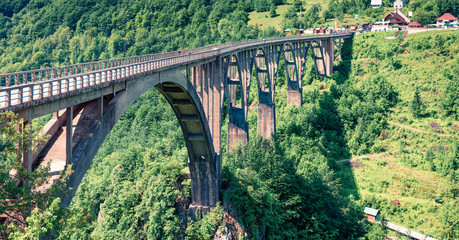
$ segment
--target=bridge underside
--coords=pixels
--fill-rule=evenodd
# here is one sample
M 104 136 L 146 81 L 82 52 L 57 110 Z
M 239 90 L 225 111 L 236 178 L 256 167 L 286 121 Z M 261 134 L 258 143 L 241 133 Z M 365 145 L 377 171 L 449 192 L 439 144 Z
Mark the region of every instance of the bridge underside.
M 153 87 L 159 90 L 170 104 L 178 119 L 183 132 L 189 155 L 189 165 L 192 182 L 192 204 L 198 206 L 215 206 L 218 200 L 219 184 L 221 157 L 214 150 L 208 122 L 198 96 L 192 84 L 183 73 L 181 69 L 174 69 L 138 78 L 134 81 L 128 81 L 117 86 L 115 92 L 113 87 L 101 91 L 107 94 L 100 97 L 95 95 L 90 97 L 95 99 L 58 111 L 45 128 L 48 134 L 54 136 L 47 145 L 39 147 L 40 153 L 25 156 L 24 163 L 28 165 L 37 164 L 34 160 L 46 162 L 51 158 L 53 159 L 52 170 L 56 172 L 63 169 L 66 163 L 73 164 L 74 172 L 67 183 L 72 190 L 68 197 L 64 197 L 64 204 L 69 205 L 81 181 L 103 142 L 121 116 L 136 99 L 147 90 Z M 22 117 L 40 113 L 36 109 L 31 112 L 25 111 L 21 113 Z M 69 103 L 59 103 L 65 105 L 72 105 L 73 99 L 67 99 Z M 53 109 L 53 106 L 42 106 L 42 109 Z

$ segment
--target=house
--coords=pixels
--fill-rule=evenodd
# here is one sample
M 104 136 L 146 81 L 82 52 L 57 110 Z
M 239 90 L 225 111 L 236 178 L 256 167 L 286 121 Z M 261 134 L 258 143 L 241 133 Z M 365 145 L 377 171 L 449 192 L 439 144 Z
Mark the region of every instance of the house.
M 324 31 L 325 33 L 326 34 L 332 34 L 334 32 L 333 28 L 329 27 L 327 27 L 327 29 L 326 27 Z
M 402 12 L 397 9 L 396 8 L 395 12 L 390 12 L 392 13 L 387 14 L 383 21 L 386 22 L 388 22 L 389 25 L 394 25 L 407 26 L 410 22 L 410 21 Z
M 358 27 L 359 26 L 353 25 L 350 27 L 350 32 L 356 32 L 356 31 Z
M 381 221 L 381 215 L 379 211 L 379 210 L 367 207 L 365 207 L 364 212 L 366 217 L 368 221 L 373 222 L 377 221 L 377 222 Z
M 304 33 L 304 29 L 299 29 L 295 32 L 298 34 L 303 34 Z
M 290 29 L 287 29 L 283 30 L 284 33 L 289 34 L 290 33 Z
M 386 22 L 377 22 L 373 24 L 372 24 L 371 28 L 371 32 L 388 31 L 389 29 L 388 23 Z
M 405 7 L 405 1 L 403 0 L 396 0 L 394 3 L 394 8 L 396 9 L 400 9 L 404 7 Z
M 423 25 L 420 23 L 416 21 L 414 22 L 410 22 L 412 23 L 408 24 L 408 28 L 411 29 L 423 28 Z
M 371 6 L 374 8 L 378 8 L 382 6 L 382 0 L 371 0 Z
M 445 25 L 458 24 L 458 19 L 449 13 L 446 13 L 444 14 L 436 20 L 437 25 Z
M 323 28 L 321 27 L 319 28 L 315 28 L 313 31 L 314 34 L 324 34 L 325 32 Z

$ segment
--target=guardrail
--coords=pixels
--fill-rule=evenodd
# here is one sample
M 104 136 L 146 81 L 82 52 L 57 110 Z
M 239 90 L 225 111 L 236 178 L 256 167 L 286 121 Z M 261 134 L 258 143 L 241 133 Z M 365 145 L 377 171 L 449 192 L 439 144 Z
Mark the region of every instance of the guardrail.
M 195 49 L 182 51 L 180 55 L 178 51 L 165 53 L 123 58 L 110 60 L 79 64 L 67 66 L 30 71 L 0 75 L 0 84 L 6 81 L 6 87 L 0 89 L 0 112 L 7 110 L 14 110 L 15 107 L 38 100 L 50 99 L 54 97 L 58 98 L 76 94 L 82 91 L 88 91 L 97 87 L 104 87 L 108 84 L 115 82 L 126 80 L 137 75 L 158 71 L 176 65 L 189 64 L 193 62 L 211 57 L 215 57 L 242 48 L 263 44 L 267 44 L 280 43 L 289 41 L 328 38 L 332 37 L 339 38 L 347 37 L 347 35 L 325 35 L 321 36 L 316 36 L 300 37 L 260 39 L 235 42 L 213 45 Z

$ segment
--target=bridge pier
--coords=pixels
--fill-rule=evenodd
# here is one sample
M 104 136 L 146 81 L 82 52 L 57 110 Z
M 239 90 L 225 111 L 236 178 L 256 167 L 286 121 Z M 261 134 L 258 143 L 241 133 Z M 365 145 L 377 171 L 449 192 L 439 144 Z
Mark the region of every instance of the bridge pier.
M 326 76 L 330 77 L 333 73 L 333 69 L 334 53 L 334 40 L 332 39 L 326 39 L 321 41 L 324 49 L 324 54 L 325 68 L 325 72 Z
M 282 45 L 273 45 L 257 49 L 255 57 L 255 64 L 258 86 L 259 102 L 258 109 L 257 132 L 258 135 L 264 138 L 270 138 L 276 134 L 275 105 L 274 99 L 275 95 L 275 88 L 277 77 L 279 61 L 280 61 L 281 55 L 283 49 Z
M 250 89 L 251 76 L 253 65 L 253 57 L 254 53 L 253 49 L 248 51 L 243 51 L 230 56 L 226 60 L 226 69 L 227 75 L 226 80 L 227 86 L 228 106 L 228 116 L 229 114 L 227 141 L 227 150 L 230 150 L 231 148 L 240 144 L 245 145 L 249 140 L 249 127 L 247 118 L 248 112 L 249 91 Z

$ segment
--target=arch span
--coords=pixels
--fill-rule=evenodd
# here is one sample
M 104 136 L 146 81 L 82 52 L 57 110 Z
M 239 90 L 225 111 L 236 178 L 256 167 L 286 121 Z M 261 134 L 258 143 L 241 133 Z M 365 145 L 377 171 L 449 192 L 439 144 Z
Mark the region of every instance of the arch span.
M 71 163 L 76 163 L 73 165 L 74 171 L 69 180 L 68 184 L 72 189 L 71 193 L 64 200 L 64 204 L 69 204 L 91 162 L 107 135 L 122 115 L 137 98 L 146 91 L 154 87 L 159 90 L 171 106 L 178 120 L 183 133 L 187 148 L 189 157 L 188 166 L 189 164 L 192 187 L 192 205 L 215 206 L 218 200 L 219 185 L 220 171 L 220 160 L 214 149 L 211 135 L 203 107 L 196 91 L 192 84 L 182 72 L 183 69 L 172 69 L 165 71 L 145 76 L 139 78 L 134 81 L 127 81 L 124 89 L 117 92 L 115 96 L 106 107 L 103 116 L 98 123 L 89 130 L 87 135 L 74 150 Z

